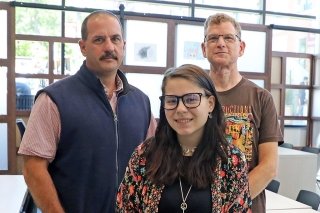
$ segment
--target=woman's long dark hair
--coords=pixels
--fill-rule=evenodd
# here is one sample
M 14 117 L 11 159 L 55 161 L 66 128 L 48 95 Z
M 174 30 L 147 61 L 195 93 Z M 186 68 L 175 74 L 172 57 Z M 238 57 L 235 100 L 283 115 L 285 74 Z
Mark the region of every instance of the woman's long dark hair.
M 225 124 L 224 114 L 211 79 L 209 75 L 201 68 L 197 66 L 189 64 L 185 64 L 177 68 L 171 68 L 166 71 L 162 84 L 162 95 L 165 95 L 165 89 L 168 79 L 182 78 L 194 83 L 205 90 L 206 94 L 214 96 L 215 100 L 215 106 L 212 114 L 212 118 L 208 118 L 207 122 L 206 122 L 202 139 L 196 150 L 193 154 L 187 168 L 182 168 L 184 157 L 181 148 L 177 139 L 177 135 L 174 129 L 169 124 L 166 118 L 164 109 L 161 102 L 159 122 L 155 135 L 155 137 L 147 142 L 146 157 L 147 166 L 146 169 L 148 179 L 155 184 L 161 184 L 170 185 L 180 176 L 184 177 L 188 182 L 196 187 L 201 188 L 208 186 L 211 182 L 214 169 L 216 165 L 217 157 L 220 157 L 224 162 L 227 161 L 226 149 L 227 143 L 224 136 Z

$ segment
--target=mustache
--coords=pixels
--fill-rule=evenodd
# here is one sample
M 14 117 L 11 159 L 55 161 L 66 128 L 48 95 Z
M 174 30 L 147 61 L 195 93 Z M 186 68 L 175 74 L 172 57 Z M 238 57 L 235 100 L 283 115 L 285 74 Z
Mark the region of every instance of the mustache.
M 99 59 L 100 60 L 109 59 L 113 59 L 117 60 L 117 55 L 113 52 L 107 51 L 109 52 L 105 52 Z

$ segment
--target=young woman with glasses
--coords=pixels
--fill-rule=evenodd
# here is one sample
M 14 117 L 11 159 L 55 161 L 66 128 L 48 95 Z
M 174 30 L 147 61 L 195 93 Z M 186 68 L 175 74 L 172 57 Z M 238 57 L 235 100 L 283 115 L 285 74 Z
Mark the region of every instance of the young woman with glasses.
M 117 196 L 117 212 L 163 212 L 167 213 L 174 212 L 181 212 L 185 213 L 196 212 L 206 213 L 213 212 L 251 212 L 251 200 L 249 191 L 246 160 L 243 154 L 235 147 L 227 142 L 224 137 L 224 114 L 216 94 L 212 81 L 206 72 L 198 66 L 187 64 L 176 68 L 172 68 L 166 71 L 162 84 L 162 91 L 159 123 L 154 137 L 147 140 L 135 150 L 130 160 L 123 180 L 119 188 Z

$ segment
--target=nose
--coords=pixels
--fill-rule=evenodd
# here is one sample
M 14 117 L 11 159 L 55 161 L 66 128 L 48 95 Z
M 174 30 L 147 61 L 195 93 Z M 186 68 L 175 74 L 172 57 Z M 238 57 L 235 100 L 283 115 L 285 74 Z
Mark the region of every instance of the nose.
M 225 42 L 223 36 L 221 35 L 220 34 L 217 42 L 218 47 L 219 46 L 223 46 L 224 47 L 225 46 Z
M 187 107 L 185 106 L 181 97 L 178 99 L 178 104 L 176 110 L 179 111 L 187 111 Z
M 105 39 L 104 46 L 104 50 L 107 51 L 113 51 L 115 47 L 114 48 L 114 44 L 110 38 L 109 37 Z

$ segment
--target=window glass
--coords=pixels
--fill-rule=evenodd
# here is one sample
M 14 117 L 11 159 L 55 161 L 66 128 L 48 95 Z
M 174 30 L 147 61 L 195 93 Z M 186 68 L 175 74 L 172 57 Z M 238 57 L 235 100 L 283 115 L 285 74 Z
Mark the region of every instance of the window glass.
M 0 65 L 0 115 L 7 115 L 7 67 L 1 67 Z
M 16 52 L 15 69 L 16 73 L 31 74 L 41 73 L 44 74 L 48 74 L 48 43 L 46 42 L 34 41 L 26 41 L 16 40 Z
M 266 1 L 266 10 L 269 11 L 287 13 L 291 13 L 303 15 L 314 15 L 314 16 L 318 15 L 320 7 L 319 2 L 318 0 L 280 0 L 282 1 L 276 0 L 270 0 Z
M 32 78 L 16 78 L 16 88 L 18 84 L 19 85 L 23 85 L 24 91 L 23 89 L 23 94 L 30 95 L 34 96 L 39 90 L 44 88 L 49 85 L 49 83 L 48 79 Z M 19 95 L 18 93 L 17 95 Z
M 291 126 L 291 124 L 304 122 L 306 125 L 306 121 L 292 120 L 285 120 L 285 124 L 284 131 L 283 136 L 284 134 L 284 141 L 286 141 L 294 145 L 294 147 L 299 147 L 306 146 L 306 141 L 307 129 L 305 125 L 297 126 Z M 288 124 L 287 126 L 285 125 Z
M 262 9 L 262 0 L 257 0 L 243 1 L 239 2 L 239 0 L 230 0 L 226 1 L 216 0 L 195 0 L 195 3 L 198 4 L 210 5 L 215 6 L 232 7 L 248 9 L 255 9 L 257 10 Z
M 60 5 L 62 4 L 61 1 L 63 0 L 19 0 L 19 2 L 33 3 L 48 4 L 56 5 Z
M 266 25 L 270 25 L 271 24 L 287 26 L 299 27 L 314 28 L 318 28 L 316 27 L 320 25 L 319 24 L 316 18 L 312 19 L 313 18 L 306 18 L 294 17 L 275 15 L 267 15 L 266 18 Z
M 53 10 L 38 9 L 30 8 L 26 8 L 16 7 L 16 33 L 19 34 L 41 35 L 48 36 L 61 36 L 61 11 Z
M 166 67 L 167 61 L 166 59 L 167 55 L 167 23 L 128 20 L 126 23 L 126 56 L 124 62 L 127 66 L 128 65 L 152 66 L 157 67 Z
M 279 89 L 271 89 L 271 92 L 274 102 L 277 112 L 278 116 L 280 113 L 280 109 L 281 109 L 280 105 L 281 101 L 281 90 Z
M 264 32 L 250 31 L 242 30 L 242 32 L 241 39 L 246 43 L 246 47 L 245 48 L 244 53 L 238 60 L 238 67 L 239 71 L 264 73 L 265 71 L 265 55 L 266 49 L 265 51 L 266 43 L 266 33 Z
M 320 35 L 312 33 L 299 32 L 293 31 L 277 30 L 273 30 L 273 32 L 272 51 L 289 52 L 304 53 L 315 54 L 319 53 L 319 41 Z
M 285 116 L 307 116 L 308 111 L 309 99 L 309 90 L 305 89 L 286 89 L 285 92 Z
M 7 11 L 5 10 L 1 10 L 0 8 L 0 26 L 1 24 L 0 31 L 0 47 L 1 45 L 0 52 L 0 58 L 5 59 L 7 58 L 7 35 L 8 37 L 7 28 Z
M 8 130 L 7 123 L 0 123 L 0 136 L 1 134 L 0 141 L 0 170 L 8 170 L 8 134 L 7 136 Z
M 320 86 L 320 58 L 318 57 L 314 60 L 316 60 L 315 67 L 315 75 L 314 77 L 315 81 L 314 85 L 319 86 Z
M 313 137 L 312 135 L 313 146 L 320 148 L 320 121 L 315 121 L 313 124 Z
M 315 89 L 313 95 L 313 107 L 312 105 L 313 109 L 312 116 L 315 117 L 320 117 L 320 112 L 319 108 L 320 104 L 320 89 Z
M 209 63 L 206 58 L 204 58 L 202 53 L 201 44 L 203 42 L 204 36 L 204 31 L 203 26 L 188 25 L 180 24 L 178 25 L 177 26 L 177 32 L 176 53 L 176 59 L 175 66 L 179 66 L 183 64 L 189 63 L 197 65 L 203 68 L 204 69 L 210 69 L 210 67 Z
M 311 70 L 310 66 L 310 59 L 304 58 L 296 58 L 288 57 L 286 61 L 286 84 L 291 85 L 309 85 L 310 80 L 310 74 Z
M 84 59 L 85 59 L 81 53 L 79 46 L 77 43 L 65 43 L 64 46 L 64 73 L 62 73 L 62 68 L 61 59 L 62 55 L 61 54 L 62 44 L 60 43 L 54 43 L 54 74 L 60 74 L 71 75 L 77 72 L 82 64 Z
M 81 25 L 83 21 L 88 14 L 89 13 L 77 12 L 65 12 L 65 36 L 68 37 L 77 38 L 81 38 Z
M 71 0 L 65 0 L 65 4 L 66 6 L 70 6 L 82 8 L 96 8 L 112 10 L 119 10 L 119 5 L 124 1 L 120 0 L 115 0 L 111 1 L 105 0 L 93 0 L 95 1 L 89 0 L 83 0 L 79 1 Z
M 171 4 L 155 3 L 150 3 L 130 1 L 116 0 L 112 1 L 102 0 L 96 0 L 94 1 L 90 0 L 78 1 L 70 0 L 66 0 L 66 5 L 71 6 L 83 8 L 83 7 L 92 8 L 96 8 L 112 10 L 119 11 L 120 4 L 124 4 L 124 10 L 126 11 L 143 13 L 160 14 L 168 15 L 183 16 L 190 16 L 190 8 L 187 6 L 177 5 L 173 5 L 171 0 L 167 2 Z M 189 2 L 189 0 L 173 0 L 176 2 Z
M 281 82 L 281 68 L 282 62 L 281 57 L 272 57 L 272 61 L 271 74 L 271 83 L 278 84 L 282 83 Z
M 150 100 L 152 112 L 155 118 L 159 118 L 160 106 L 160 102 L 159 98 L 162 94 L 161 90 L 161 86 L 163 77 L 163 75 L 157 74 L 143 74 L 131 73 L 127 73 L 126 76 L 127 78 L 129 83 L 135 86 L 141 90 L 146 94 L 147 94 Z M 144 82 L 143 84 L 140 82 Z
M 256 13 L 248 13 L 233 11 L 220 10 L 216 9 L 206 8 L 197 8 L 196 6 L 195 11 L 195 17 L 202 18 L 207 18 L 207 17 L 216 13 L 225 13 L 235 18 L 238 22 L 256 24 L 261 24 L 262 22 L 262 17 L 260 14 Z
M 248 79 L 259 86 L 263 88 L 265 88 L 265 81 L 260 79 Z

